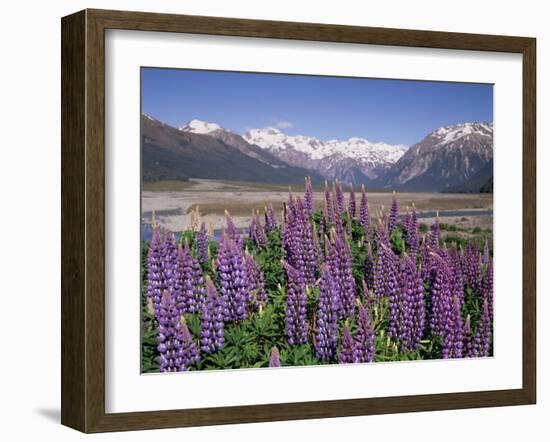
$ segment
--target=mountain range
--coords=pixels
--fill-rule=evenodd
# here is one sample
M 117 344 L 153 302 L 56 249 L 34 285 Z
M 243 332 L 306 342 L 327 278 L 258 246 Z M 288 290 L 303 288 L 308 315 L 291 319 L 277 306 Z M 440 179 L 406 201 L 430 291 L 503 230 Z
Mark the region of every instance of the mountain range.
M 321 140 L 315 137 L 288 135 L 276 128 L 250 129 L 241 136 L 214 123 L 193 120 L 176 129 L 150 116 L 142 114 L 142 174 L 145 181 L 194 178 L 211 178 L 286 184 L 302 183 L 305 176 L 311 176 L 315 184 L 320 184 L 324 179 L 365 184 L 371 187 L 418 191 L 478 192 L 482 189 L 492 189 L 493 139 L 493 123 L 465 123 L 439 128 L 411 147 L 375 142 L 356 137 L 345 140 Z
M 220 133 L 217 138 L 211 134 L 183 130 L 172 127 L 148 115 L 142 115 L 141 122 L 142 154 L 142 177 L 143 181 L 184 180 L 191 178 L 198 178 L 260 182 L 282 184 L 303 183 L 305 176 L 311 176 L 314 183 L 319 184 L 323 181 L 323 177 L 306 169 L 291 166 L 257 146 L 250 145 L 235 133 Z

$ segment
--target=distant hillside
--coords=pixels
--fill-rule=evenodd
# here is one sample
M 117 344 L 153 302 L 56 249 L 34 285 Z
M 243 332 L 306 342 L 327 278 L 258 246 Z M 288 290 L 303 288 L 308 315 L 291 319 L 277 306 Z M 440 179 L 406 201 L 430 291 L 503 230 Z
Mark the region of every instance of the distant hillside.
M 245 140 L 241 139 L 244 144 L 232 145 L 241 141 L 229 138 L 224 141 L 208 134 L 192 133 L 177 129 L 146 115 L 142 115 L 141 121 L 142 149 L 142 176 L 144 181 L 175 180 L 184 180 L 190 178 L 222 179 L 283 184 L 302 184 L 305 176 L 311 176 L 313 181 L 319 185 L 322 181 L 322 177 L 305 169 L 290 166 L 257 147 L 249 145 Z
M 483 193 L 493 193 L 493 177 L 490 177 L 484 185 L 480 188 L 480 192 Z
M 427 135 L 422 141 L 412 146 L 388 171 L 379 181 L 382 187 L 397 189 L 420 191 L 438 191 L 449 192 L 453 191 L 472 192 L 477 192 L 492 174 L 493 154 L 493 125 L 489 123 L 464 123 L 440 128 Z
M 492 160 L 478 170 L 475 175 L 468 180 L 455 186 L 451 186 L 444 191 L 448 193 L 492 193 L 493 164 Z

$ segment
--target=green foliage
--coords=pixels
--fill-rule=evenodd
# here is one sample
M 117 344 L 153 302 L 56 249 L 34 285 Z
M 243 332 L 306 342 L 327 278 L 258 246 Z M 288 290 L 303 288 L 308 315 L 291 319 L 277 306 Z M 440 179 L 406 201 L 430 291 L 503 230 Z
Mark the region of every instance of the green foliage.
M 441 231 L 446 231 L 455 232 L 461 230 L 454 224 L 441 223 L 440 222 L 439 227 Z
M 278 289 L 278 286 L 284 284 L 284 271 L 281 263 L 284 257 L 281 239 L 281 232 L 279 227 L 267 235 L 268 240 L 267 245 L 264 249 L 258 250 L 252 245 L 249 249 L 254 256 L 256 262 L 264 274 L 264 279 L 265 287 L 268 293 L 269 294 Z
M 404 236 L 400 226 L 398 226 L 392 233 L 390 237 L 390 242 L 392 249 L 397 256 L 401 256 L 401 255 L 405 250 L 404 240 Z
M 456 247 L 460 247 L 464 248 L 468 242 L 467 239 L 461 236 L 453 235 L 447 235 L 444 240 L 446 244 L 451 245 L 455 245 Z
M 159 371 L 157 362 L 156 361 L 156 348 L 157 344 L 156 340 L 157 336 L 157 328 L 152 321 L 148 321 L 142 325 L 142 344 L 141 363 L 142 371 L 146 373 L 157 372 Z

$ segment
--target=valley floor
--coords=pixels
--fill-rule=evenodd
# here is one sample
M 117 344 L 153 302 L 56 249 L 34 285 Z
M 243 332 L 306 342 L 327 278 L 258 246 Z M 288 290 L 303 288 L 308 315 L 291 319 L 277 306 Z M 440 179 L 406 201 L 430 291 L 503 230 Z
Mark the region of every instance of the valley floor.
M 162 227 L 178 232 L 190 228 L 192 223 L 192 211 L 198 209 L 203 220 L 214 229 L 220 229 L 225 223 L 224 213 L 226 209 L 230 212 L 237 227 L 242 228 L 248 227 L 253 209 L 263 213 L 264 207 L 271 202 L 279 218 L 283 205 L 288 197 L 288 187 L 258 183 L 251 183 L 193 179 L 188 182 L 169 182 L 145 183 L 142 193 L 142 223 L 150 225 L 152 210 L 156 212 L 156 221 Z M 400 192 L 396 194 L 400 213 L 404 214 L 407 208 L 414 203 L 421 222 L 429 225 L 434 221 L 436 211 L 440 211 L 440 222 L 456 226 L 460 230 L 467 230 L 475 228 L 492 229 L 493 194 L 457 194 Z M 389 212 L 392 200 L 392 192 L 370 192 L 367 188 L 367 195 L 372 216 L 383 207 Z M 324 193 L 319 189 L 314 195 L 316 209 L 324 205 Z M 357 205 L 360 199 L 360 189 L 355 189 Z

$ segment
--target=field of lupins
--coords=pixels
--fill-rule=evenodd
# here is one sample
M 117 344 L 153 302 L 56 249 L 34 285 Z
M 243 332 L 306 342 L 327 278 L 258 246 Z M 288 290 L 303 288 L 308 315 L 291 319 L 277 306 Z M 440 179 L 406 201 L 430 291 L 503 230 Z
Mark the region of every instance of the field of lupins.
M 256 212 L 247 231 L 238 231 L 228 211 L 220 240 L 216 241 L 203 223 L 183 233 L 177 242 L 172 232 L 154 226 L 151 242 L 143 242 L 142 283 L 142 369 L 144 373 L 177 371 L 381 362 L 386 361 L 483 357 L 492 355 L 493 287 L 493 266 L 489 242 L 473 241 L 462 246 L 442 241 L 437 221 L 421 236 L 414 206 L 400 215 L 394 195 L 389 212 L 369 213 L 368 199 L 363 187 L 357 202 L 353 187 L 346 196 L 341 182 L 326 187 L 324 207 L 314 207 L 312 184 L 307 178 L 304 195 L 289 194 L 279 224 L 270 204 L 262 214 Z

